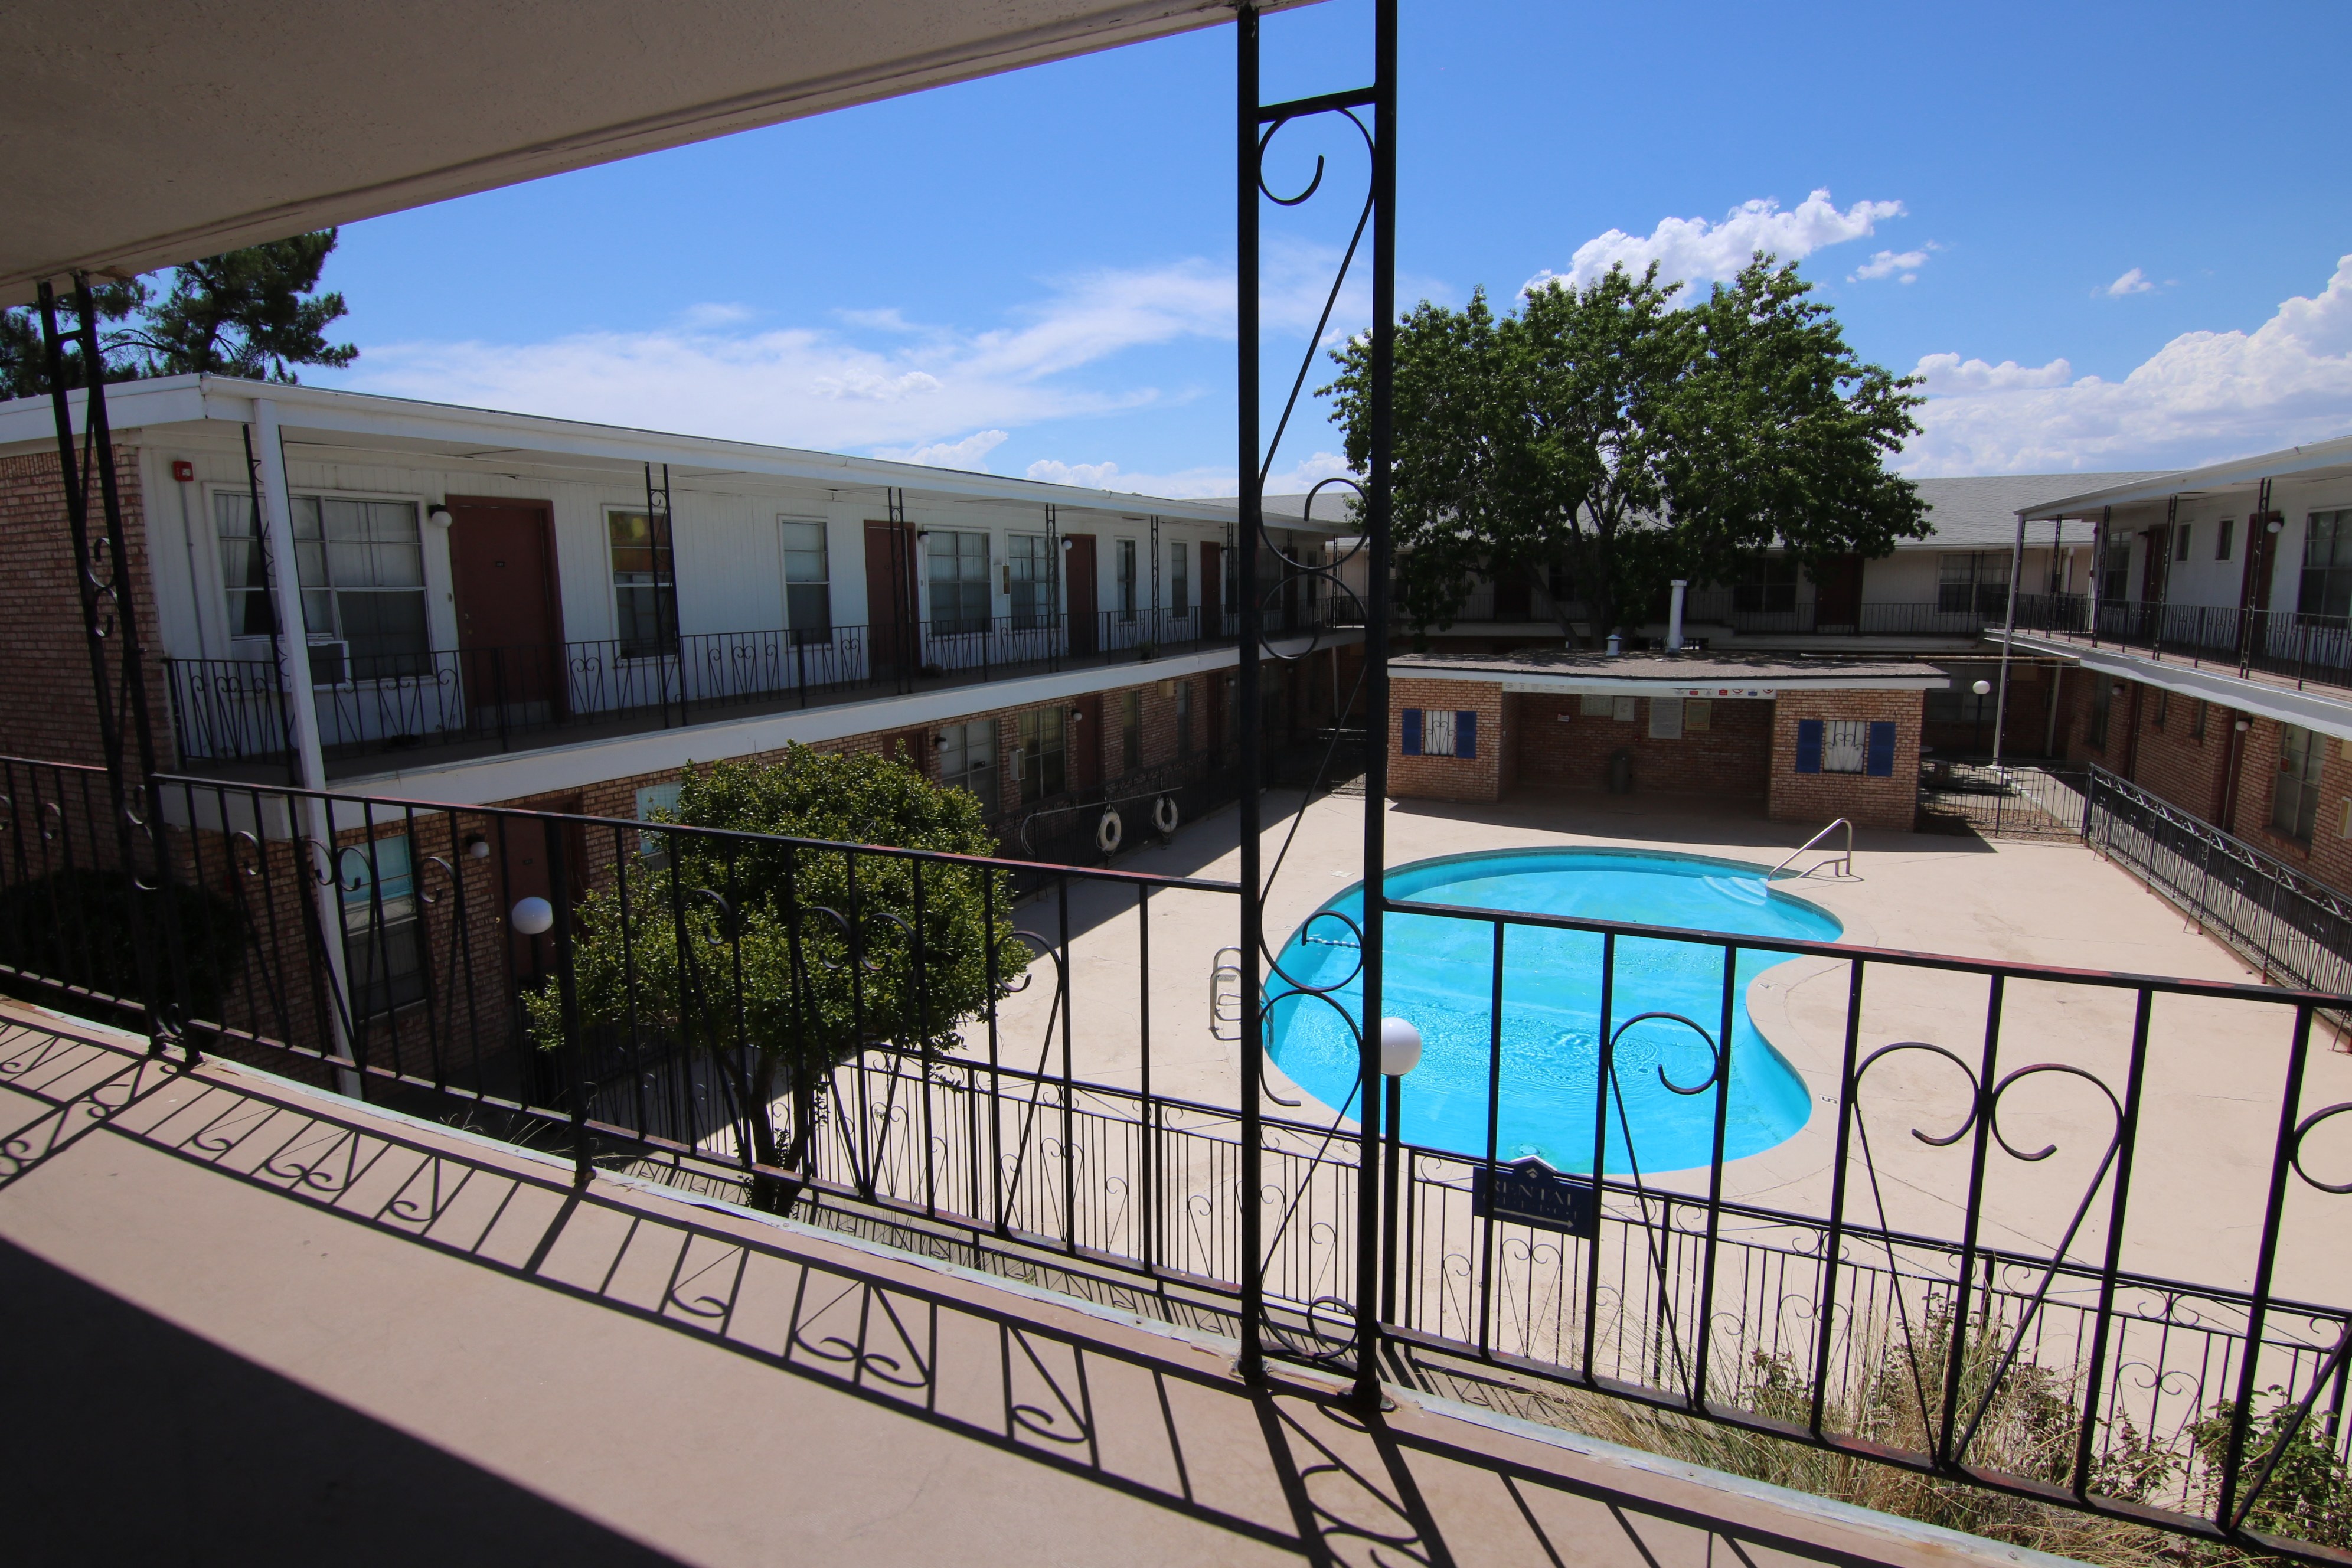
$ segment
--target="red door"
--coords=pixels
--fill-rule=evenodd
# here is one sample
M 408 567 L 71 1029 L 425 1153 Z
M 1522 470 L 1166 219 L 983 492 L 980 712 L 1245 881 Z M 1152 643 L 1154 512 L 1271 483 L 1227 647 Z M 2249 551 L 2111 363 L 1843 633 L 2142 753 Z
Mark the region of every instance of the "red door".
M 1816 581 L 1816 630 L 1855 629 L 1858 626 L 1863 587 L 1864 561 L 1858 553 L 1843 554 L 1825 564 Z
M 1092 654 L 1098 649 L 1096 537 L 1087 533 L 1064 535 L 1069 647 L 1072 654 Z
M 889 522 L 869 521 L 866 526 L 866 563 L 870 647 L 877 672 L 912 669 L 917 664 L 918 617 L 914 540 L 910 530 Z
M 449 542 L 461 671 L 477 724 L 546 722 L 564 712 L 564 664 L 550 505 L 544 502 L 450 497 L 445 502 L 452 516 Z

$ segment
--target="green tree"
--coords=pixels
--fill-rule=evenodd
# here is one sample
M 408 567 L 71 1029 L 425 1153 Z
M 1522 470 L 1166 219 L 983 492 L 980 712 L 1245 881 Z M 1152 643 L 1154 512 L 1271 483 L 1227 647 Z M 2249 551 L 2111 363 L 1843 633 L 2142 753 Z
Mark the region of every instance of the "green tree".
M 1885 470 L 1885 460 L 1916 429 L 1914 382 L 1856 360 L 1829 308 L 1809 299 L 1811 285 L 1759 252 L 1735 279 L 1685 310 L 1675 304 L 1682 285 L 1659 283 L 1655 264 L 1638 279 L 1618 267 L 1580 289 L 1559 281 L 1529 293 L 1517 315 L 1495 315 L 1482 290 L 1459 312 L 1423 301 L 1396 330 L 1393 518 L 1401 608 L 1416 628 L 1450 624 L 1477 575 L 1566 574 L 1597 637 L 1633 618 L 1675 576 L 1704 584 L 1728 581 L 1759 552 L 1778 547 L 1810 567 L 1847 552 L 1883 556 L 1898 539 L 1926 534 L 1925 508 L 1909 482 Z M 1370 459 L 1370 342 L 1359 339 L 1333 355 L 1341 371 L 1330 387 L 1351 464 Z
M 354 344 L 328 342 L 326 330 L 348 312 L 341 292 L 317 292 L 324 264 L 338 244 L 338 230 L 330 228 L 231 251 L 172 268 L 160 299 L 143 278 L 106 283 L 92 290 L 108 381 L 194 372 L 292 383 L 297 365 L 348 366 L 359 354 Z M 49 387 L 37 311 L 22 308 L 0 313 L 0 396 L 44 395 Z M 66 379 L 70 386 L 86 384 L 79 350 L 68 346 Z M 73 331 L 72 301 L 60 300 L 62 331 Z
M 961 1026 L 1021 981 L 1030 952 L 1013 934 L 1011 895 L 1003 874 L 982 867 L 857 852 L 850 845 L 883 845 L 973 857 L 996 851 L 976 796 L 933 784 L 911 765 L 866 753 L 824 754 L 794 745 L 782 763 L 723 763 L 686 771 L 674 821 L 767 837 L 667 834 L 667 865 L 627 871 L 626 909 L 617 874 L 577 910 L 572 951 L 581 1023 L 609 1036 L 635 1022 L 655 1042 L 698 1055 L 724 1078 L 761 1165 L 802 1170 L 822 1121 L 830 1069 L 878 1045 L 936 1055 L 956 1046 Z M 563 1044 L 560 998 L 551 982 L 525 997 L 534 1041 L 545 1050 Z M 789 1133 L 779 1139 L 770 1108 L 789 1105 Z M 772 1182 L 754 1183 L 755 1199 L 766 1203 L 782 1196 Z

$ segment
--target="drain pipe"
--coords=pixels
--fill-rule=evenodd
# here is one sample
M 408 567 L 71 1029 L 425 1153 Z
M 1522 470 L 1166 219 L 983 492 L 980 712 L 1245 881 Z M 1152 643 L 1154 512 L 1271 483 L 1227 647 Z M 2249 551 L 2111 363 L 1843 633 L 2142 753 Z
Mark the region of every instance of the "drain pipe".
M 1687 579 L 1675 579 L 1671 584 L 1671 595 L 1665 647 L 1669 653 L 1680 652 L 1684 645 L 1683 627 L 1687 584 Z

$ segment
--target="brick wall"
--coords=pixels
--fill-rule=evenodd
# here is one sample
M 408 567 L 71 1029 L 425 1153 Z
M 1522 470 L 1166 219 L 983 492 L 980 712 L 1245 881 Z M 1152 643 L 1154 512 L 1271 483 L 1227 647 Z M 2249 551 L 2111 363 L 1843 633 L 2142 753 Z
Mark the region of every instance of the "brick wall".
M 1818 825 L 1845 816 L 1857 826 L 1908 831 L 1916 825 L 1924 694 L 1915 691 L 1786 691 L 1775 701 L 1768 815 L 1773 819 Z M 1877 778 L 1864 773 L 1799 773 L 1795 768 L 1798 722 L 1802 719 L 1891 721 L 1896 725 L 1892 775 Z
M 0 584 L 5 584 L 6 614 L 0 616 L 0 655 L 8 675 L 0 684 L 0 751 L 45 759 L 97 764 L 104 763 L 74 570 L 71 538 L 57 457 L 45 454 L 0 458 Z M 130 577 L 126 593 L 148 658 L 146 689 L 160 763 L 175 765 L 166 687 L 163 676 L 136 451 L 120 447 L 115 455 Z M 91 542 L 95 550 L 105 529 L 92 483 Z M 126 752 L 135 764 L 137 755 L 126 731 Z
M 2219 813 L 2221 798 L 2222 770 L 2235 711 L 2154 688 L 2137 688 L 2116 708 L 2118 715 L 2130 712 L 2137 700 L 2137 728 L 2117 754 L 2128 765 L 2130 780 L 2173 805 L 2211 821 Z M 2118 752 L 2112 741 L 2108 751 Z
M 1517 754 L 1516 782 L 1522 786 L 1592 791 L 1605 788 L 1609 758 L 1621 748 L 1631 752 L 1634 792 L 1667 795 L 1705 795 L 1752 800 L 1766 798 L 1772 739 L 1770 701 L 1710 700 L 1706 731 L 1685 730 L 1680 740 L 1650 739 L 1649 699 L 1635 699 L 1632 721 L 1582 713 L 1580 697 L 1515 694 L 1508 699 Z
M 1505 785 L 1505 696 L 1500 684 L 1412 679 L 1391 679 L 1388 737 L 1389 795 L 1395 798 L 1418 798 L 1468 802 L 1493 802 L 1501 799 Z M 1465 710 L 1476 712 L 1475 756 L 1469 758 L 1402 754 L 1402 713 L 1408 709 Z
M 2352 840 L 2343 834 L 2346 800 L 2352 797 L 2352 762 L 2342 741 L 2320 736 L 2316 742 L 2325 748 L 2319 787 L 2319 803 L 2309 843 L 2299 842 L 2272 826 L 2283 725 L 2273 720 L 2253 718 L 2244 737 L 2240 786 L 2230 832 L 2336 889 L 2352 890 Z

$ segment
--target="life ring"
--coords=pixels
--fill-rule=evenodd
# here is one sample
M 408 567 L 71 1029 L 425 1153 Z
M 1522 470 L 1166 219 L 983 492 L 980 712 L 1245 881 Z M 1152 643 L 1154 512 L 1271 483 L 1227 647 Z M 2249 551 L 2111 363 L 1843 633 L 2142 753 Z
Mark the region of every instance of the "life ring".
M 1152 810 L 1152 820 L 1154 827 L 1163 838 L 1172 837 L 1179 826 L 1180 816 L 1179 809 L 1171 795 L 1161 795 L 1155 801 Z
M 1100 850 L 1107 855 L 1117 851 L 1122 840 L 1123 833 L 1123 821 L 1115 808 L 1107 808 L 1097 825 L 1096 840 Z

